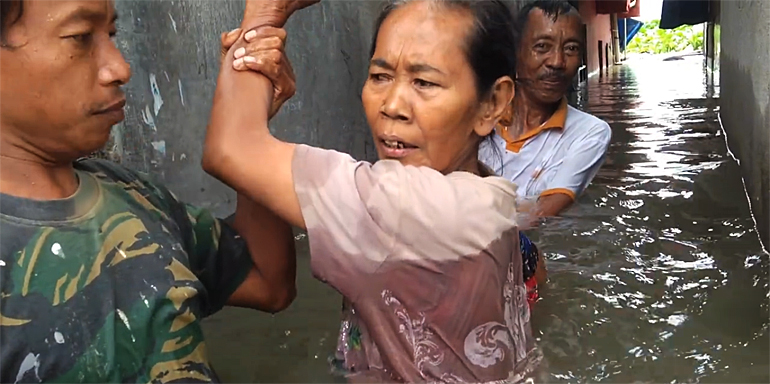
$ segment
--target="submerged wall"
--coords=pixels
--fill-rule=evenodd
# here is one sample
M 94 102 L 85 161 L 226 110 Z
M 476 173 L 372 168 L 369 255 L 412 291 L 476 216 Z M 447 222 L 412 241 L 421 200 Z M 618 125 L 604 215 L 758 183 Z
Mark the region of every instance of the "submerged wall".
M 770 247 L 770 8 L 765 0 L 743 0 L 741 1 L 721 1 L 720 20 L 721 27 L 720 78 L 720 106 L 722 123 L 726 132 L 729 147 L 739 160 L 754 214 L 765 247 Z
M 202 145 L 219 67 L 219 34 L 239 26 L 243 8 L 243 1 L 180 0 L 176 1 L 134 1 L 118 0 L 119 26 L 118 45 L 132 67 L 133 77 L 126 88 L 128 100 L 125 122 L 114 128 L 112 140 L 101 155 L 141 171 L 149 172 L 172 189 L 182 200 L 212 209 L 216 215 L 226 216 L 235 209 L 235 193 L 203 172 L 200 166 Z M 286 26 L 289 33 L 287 51 L 297 77 L 297 92 L 270 125 L 276 135 L 284 139 L 346 151 L 358 158 L 373 158 L 374 152 L 361 107 L 360 91 L 366 76 L 368 53 L 374 21 L 382 6 L 380 1 L 326 1 L 294 16 Z

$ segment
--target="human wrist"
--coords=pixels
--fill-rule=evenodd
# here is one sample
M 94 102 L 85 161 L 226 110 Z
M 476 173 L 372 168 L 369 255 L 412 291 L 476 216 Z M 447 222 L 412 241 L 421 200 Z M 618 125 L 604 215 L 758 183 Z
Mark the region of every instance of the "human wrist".
M 288 5 L 285 1 L 267 0 L 248 0 L 241 25 L 245 32 L 263 26 L 270 26 L 278 28 L 282 28 L 286 22 L 291 13 Z

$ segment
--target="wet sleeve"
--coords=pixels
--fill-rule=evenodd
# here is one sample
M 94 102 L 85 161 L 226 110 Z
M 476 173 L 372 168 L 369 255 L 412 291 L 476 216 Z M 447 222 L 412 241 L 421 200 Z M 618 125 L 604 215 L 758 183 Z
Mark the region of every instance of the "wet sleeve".
M 596 133 L 574 144 L 570 148 L 557 172 L 540 195 L 541 197 L 560 193 L 568 195 L 574 200 L 585 190 L 597 173 L 604 161 L 605 155 L 609 145 L 611 135 L 609 126 L 604 122 L 604 126 L 599 129 L 595 129 Z
M 243 282 L 250 271 L 254 266 L 245 240 L 230 226 L 223 220 L 214 217 L 208 210 L 188 205 L 184 205 L 189 225 L 188 254 L 191 270 L 206 288 L 207 292 L 206 306 L 203 310 L 206 316 L 213 314 L 220 310 L 235 291 Z
M 379 161 L 374 165 L 364 162 L 357 162 L 347 155 L 332 151 L 298 145 L 293 159 L 293 178 L 309 237 L 312 269 L 316 277 L 332 286 L 345 296 L 355 301 L 358 288 L 367 283 L 367 276 L 376 273 L 384 262 L 401 262 L 427 265 L 435 261 L 445 261 L 479 253 L 512 222 L 505 217 L 505 210 L 497 209 L 505 198 L 493 192 L 496 187 L 484 185 L 478 177 L 458 179 L 445 176 L 429 168 L 404 166 L 396 161 Z M 509 215 L 513 215 L 513 198 L 508 198 L 507 205 L 510 209 Z
M 357 162 L 348 155 L 334 151 L 298 145 L 295 150 L 292 167 L 293 178 L 310 244 L 311 266 L 314 276 L 330 285 L 346 297 L 354 300 L 356 296 L 356 287 L 364 281 L 367 275 L 374 273 L 392 250 L 395 243 L 394 229 L 399 218 L 399 191 L 391 185 L 378 185 L 376 172 L 371 172 L 373 165 L 363 162 Z M 375 194 L 385 195 L 385 199 L 380 199 L 381 209 L 370 210 L 367 202 Z

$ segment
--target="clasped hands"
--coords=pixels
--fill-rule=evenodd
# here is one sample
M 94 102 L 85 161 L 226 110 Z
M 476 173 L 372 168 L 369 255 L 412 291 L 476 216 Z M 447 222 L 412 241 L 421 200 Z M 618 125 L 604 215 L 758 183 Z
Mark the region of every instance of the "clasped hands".
M 287 34 L 283 27 L 288 18 L 295 12 L 319 2 L 321 0 L 247 0 L 241 27 L 221 35 L 221 49 L 220 66 L 224 65 L 230 61 L 224 59 L 229 54 L 233 54 L 232 68 L 237 71 L 256 71 L 267 77 L 273 85 L 274 92 L 268 118 L 272 118 L 280 109 L 283 104 L 295 94 L 296 88 L 296 81 L 292 66 L 285 53 L 285 46 Z M 237 43 L 238 47 L 231 51 Z M 238 42 L 242 38 L 243 42 Z

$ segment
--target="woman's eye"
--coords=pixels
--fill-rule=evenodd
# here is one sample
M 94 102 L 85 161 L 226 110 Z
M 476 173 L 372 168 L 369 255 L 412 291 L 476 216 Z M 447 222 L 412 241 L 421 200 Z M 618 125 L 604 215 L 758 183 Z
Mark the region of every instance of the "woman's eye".
M 421 88 L 428 88 L 437 86 L 437 84 L 424 80 L 420 79 L 416 79 L 415 82 L 416 85 Z
M 387 75 L 379 73 L 374 73 L 370 74 L 370 79 L 377 82 L 386 81 L 387 79 Z

